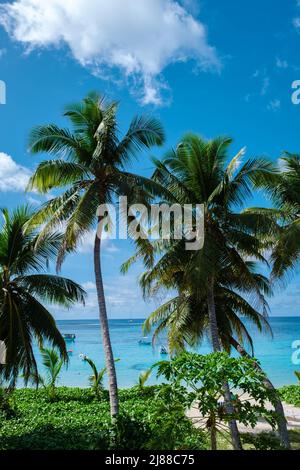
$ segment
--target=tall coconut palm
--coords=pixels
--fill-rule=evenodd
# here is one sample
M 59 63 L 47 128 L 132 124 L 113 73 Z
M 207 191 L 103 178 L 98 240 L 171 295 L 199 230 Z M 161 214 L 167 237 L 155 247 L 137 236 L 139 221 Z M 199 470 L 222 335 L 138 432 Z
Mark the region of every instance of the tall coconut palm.
M 168 272 L 165 267 L 163 271 L 156 268 L 156 278 L 149 272 L 142 276 L 141 282 L 143 290 L 148 296 L 162 288 L 173 289 L 177 294 L 174 298 L 169 300 L 158 308 L 149 316 L 144 325 L 145 332 L 149 333 L 155 328 L 153 336 L 154 340 L 164 329 L 168 332 L 169 348 L 171 352 L 181 352 L 187 345 L 193 347 L 198 346 L 209 330 L 209 322 L 206 295 L 193 280 L 189 283 L 187 276 L 189 269 L 189 253 L 184 251 L 181 257 L 175 256 Z M 235 274 L 230 266 L 221 273 L 215 291 L 215 298 L 218 329 L 221 344 L 223 349 L 230 353 L 233 347 L 242 356 L 250 356 L 246 349 L 249 345 L 252 356 L 254 355 L 254 347 L 252 338 L 243 320 L 253 323 L 260 332 L 272 332 L 267 317 L 268 306 L 265 296 L 271 295 L 271 286 L 268 279 L 255 271 L 255 266 L 253 262 L 248 262 L 249 271 L 253 277 L 253 282 L 260 293 L 259 297 L 251 285 L 245 286 Z M 278 416 L 278 426 L 281 443 L 286 448 L 290 448 L 290 443 L 284 411 L 279 395 L 274 406 Z M 264 383 L 267 389 L 276 389 L 266 375 Z M 260 364 L 256 363 L 256 368 L 261 370 Z M 165 273 L 162 279 L 161 272 Z
M 179 264 L 177 258 L 169 272 L 164 271 L 164 279 L 159 278 L 154 279 L 151 272 L 144 274 L 141 279 L 142 287 L 149 297 L 151 293 L 172 286 L 172 290 L 176 292 L 175 297 L 169 300 L 154 311 L 144 323 L 145 332 L 149 333 L 154 328 L 153 341 L 165 329 L 168 334 L 169 350 L 173 353 L 180 353 L 188 345 L 194 347 L 199 345 L 210 328 L 210 321 L 208 311 L 206 292 L 192 279 L 188 279 L 188 268 L 190 260 L 187 260 L 188 264 Z M 268 305 L 265 296 L 271 292 L 268 279 L 256 272 L 253 263 L 248 263 L 249 273 L 253 278 L 253 283 L 256 287 L 255 293 L 252 285 L 245 286 L 240 280 L 235 278 L 234 270 L 230 267 L 224 268 L 218 277 L 218 282 L 215 287 L 215 300 L 219 339 L 222 347 L 225 351 L 230 352 L 232 345 L 231 338 L 236 337 L 242 345 L 249 347 L 252 355 L 254 351 L 253 340 L 244 322 L 244 318 L 251 323 L 261 332 L 272 332 L 267 318 Z M 168 273 L 170 277 L 167 281 Z
M 271 185 L 267 185 L 267 189 L 271 190 L 271 194 L 275 203 L 279 210 L 278 217 L 281 216 L 280 233 L 278 237 L 272 254 L 273 268 L 273 276 L 276 278 L 283 278 L 288 272 L 293 270 L 299 265 L 300 257 L 300 155 L 296 154 L 285 153 L 280 161 L 279 167 L 281 171 L 279 176 Z
M 262 246 L 267 247 L 272 230 L 272 225 L 265 214 L 256 213 L 249 214 L 237 212 L 238 207 L 243 205 L 251 194 L 253 181 L 267 181 L 274 171 L 273 165 L 263 159 L 252 159 L 242 163 L 243 149 L 227 164 L 228 157 L 227 151 L 232 141 L 228 138 L 222 138 L 206 141 L 191 133 L 184 138 L 175 151 L 170 152 L 162 162 L 155 161 L 156 169 L 153 179 L 172 193 L 172 203 L 187 204 L 204 204 L 205 239 L 203 249 L 191 253 L 189 263 L 186 267 L 187 282 L 197 286 L 205 297 L 209 322 L 210 335 L 214 351 L 220 351 L 222 347 L 218 327 L 216 307 L 216 291 L 222 271 L 228 266 L 234 271 L 235 275 L 245 287 L 252 288 L 259 298 L 261 293 L 254 280 L 246 260 L 248 256 L 260 261 L 265 261 L 262 252 Z M 169 266 L 172 271 L 172 258 L 179 260 L 183 252 L 182 245 L 184 241 L 172 242 L 169 248 L 165 250 L 166 244 L 157 243 L 159 247 L 163 246 L 161 259 L 149 274 L 150 278 L 159 274 L 164 278 Z M 230 428 L 234 448 L 240 449 L 241 445 L 235 421 L 230 421 Z M 228 412 L 232 409 L 228 385 L 224 384 L 224 391 Z M 134 259 L 139 256 L 146 258 L 142 248 Z M 147 255 L 152 252 L 150 248 Z
M 34 153 L 46 152 L 53 158 L 40 164 L 30 181 L 29 188 L 34 188 L 44 194 L 55 188 L 62 188 L 64 193 L 46 203 L 39 214 L 38 220 L 47 221 L 41 237 L 54 227 L 63 223 L 66 228 L 58 259 L 59 268 L 65 256 L 69 251 L 74 250 L 84 234 L 94 228 L 97 221 L 97 209 L 99 205 L 114 202 L 117 195 L 128 196 L 132 200 L 138 200 L 144 190 L 155 187 L 147 179 L 125 171 L 126 164 L 144 150 L 156 145 L 161 145 L 164 140 L 164 133 L 159 121 L 150 117 L 137 117 L 132 121 L 128 130 L 121 140 L 117 123 L 117 114 L 118 104 L 114 102 L 106 104 L 103 98 L 95 94 L 90 94 L 82 102 L 69 106 L 64 115 L 70 120 L 71 128 L 64 129 L 52 124 L 34 129 L 30 136 L 30 150 Z M 101 234 L 95 235 L 94 254 L 94 266 L 103 343 L 109 380 L 111 412 L 112 418 L 118 414 L 118 399 L 117 380 L 110 336 L 101 267 Z
M 79 285 L 68 279 L 58 276 L 45 274 L 50 260 L 56 257 L 61 243 L 61 236 L 53 232 L 48 234 L 37 244 L 39 232 L 38 227 L 31 224 L 32 212 L 28 207 L 21 207 L 10 213 L 7 209 L 2 209 L 3 222 L 0 226 L 0 339 L 5 344 L 6 354 L 5 364 L 2 368 L 2 372 L 6 380 L 12 380 L 13 384 L 21 371 L 26 381 L 33 375 L 37 375 L 37 367 L 33 349 L 33 339 L 41 342 L 45 340 L 58 349 L 62 357 L 67 360 L 66 345 L 48 308 L 49 304 L 56 304 L 67 308 L 78 302 L 84 302 L 85 294 Z

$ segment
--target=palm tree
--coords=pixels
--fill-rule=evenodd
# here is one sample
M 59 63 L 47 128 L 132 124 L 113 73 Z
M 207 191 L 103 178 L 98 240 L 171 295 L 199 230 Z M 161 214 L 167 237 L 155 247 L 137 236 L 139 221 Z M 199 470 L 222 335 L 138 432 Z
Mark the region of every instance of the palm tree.
M 164 279 L 158 278 L 154 279 L 151 272 L 147 272 L 142 276 L 141 283 L 145 293 L 149 296 L 161 289 L 171 287 L 176 292 L 175 296 L 156 309 L 146 320 L 143 327 L 147 334 L 155 328 L 153 335 L 154 343 L 163 330 L 167 330 L 170 354 L 181 353 L 187 345 L 194 347 L 199 346 L 210 329 L 210 321 L 206 293 L 192 279 L 188 280 L 189 256 L 186 256 L 186 264 L 184 261 L 185 250 L 179 264 L 177 259 L 169 270 L 164 272 Z M 236 337 L 242 345 L 247 345 L 253 356 L 254 350 L 254 344 L 248 329 L 243 320 L 244 319 L 250 322 L 261 332 L 272 332 L 267 318 L 268 306 L 265 296 L 270 294 L 271 290 L 268 279 L 255 271 L 254 263 L 248 263 L 249 275 L 253 276 L 253 284 L 256 284 L 256 291 L 250 286 L 245 286 L 235 275 L 231 266 L 223 270 L 218 277 L 218 282 L 215 287 L 215 301 L 219 340 L 223 349 L 230 354 L 232 345 L 231 338 Z
M 65 359 L 60 357 L 60 356 L 56 350 L 47 348 L 41 347 L 40 352 L 41 350 L 42 362 L 46 373 L 45 377 L 39 374 L 37 376 L 33 375 L 30 380 L 38 387 L 41 384 L 48 394 L 50 400 L 53 401 L 56 399 L 56 385 L 62 368 L 65 362 Z
M 99 370 L 98 369 L 94 361 L 86 356 L 85 356 L 83 361 L 87 362 L 92 370 L 92 374 L 90 375 L 89 380 L 91 387 L 92 390 L 98 398 L 99 392 L 104 391 L 104 387 L 103 383 L 104 377 L 107 372 L 107 371 L 106 367 L 103 368 Z M 119 362 L 118 358 L 115 362 Z
M 94 228 L 97 217 L 97 209 L 99 205 L 114 202 L 116 197 L 120 195 L 128 196 L 130 201 L 141 198 L 142 190 L 154 189 L 154 185 L 147 179 L 125 171 L 125 165 L 142 151 L 154 145 L 161 145 L 164 140 L 164 133 L 159 121 L 150 117 L 136 117 L 131 123 L 129 129 L 123 138 L 119 138 L 116 115 L 118 106 L 116 102 L 105 104 L 105 100 L 96 94 L 90 94 L 82 102 L 69 106 L 65 113 L 71 124 L 71 129 L 64 129 L 52 124 L 34 129 L 30 136 L 30 149 L 32 153 L 45 152 L 55 158 L 40 164 L 30 181 L 29 188 L 34 188 L 44 194 L 55 188 L 63 188 L 63 194 L 53 199 L 45 205 L 39 213 L 38 220 L 47 221 L 41 237 L 54 227 L 63 223 L 66 228 L 58 259 L 58 269 L 69 251 L 74 250 L 84 234 Z M 101 234 L 95 235 L 94 253 L 94 266 L 103 343 L 109 380 L 110 401 L 112 418 L 118 414 L 118 399 L 117 380 L 109 330 L 101 267 Z
M 188 289 L 189 285 L 197 286 L 197 296 L 205 299 L 210 331 L 210 335 L 214 351 L 221 351 L 222 344 L 219 332 L 216 305 L 216 290 L 220 280 L 221 273 L 229 269 L 234 273 L 234 277 L 245 289 L 252 290 L 262 301 L 260 287 L 254 279 L 246 258 L 252 257 L 257 260 L 265 262 L 262 252 L 262 246 L 266 248 L 270 240 L 273 222 L 264 214 L 256 213 L 238 213 L 237 208 L 243 205 L 251 193 L 253 183 L 259 181 L 267 181 L 269 175 L 273 175 L 274 167 L 269 162 L 259 159 L 246 160 L 242 165 L 243 149 L 226 166 L 227 150 L 232 141 L 228 138 L 219 138 L 207 142 L 197 136 L 191 134 L 184 137 L 175 151 L 170 152 L 162 162 L 155 161 L 156 169 L 153 179 L 172 193 L 172 203 L 187 204 L 203 204 L 204 208 L 205 239 L 203 249 L 188 254 L 189 259 L 185 267 L 181 288 Z M 156 245 L 158 253 L 162 255 L 158 263 L 141 279 L 144 286 L 159 278 L 166 288 L 175 286 L 177 273 L 173 263 L 178 263 L 185 255 L 185 240 L 177 241 L 172 240 L 170 244 L 158 242 Z M 135 256 L 122 269 L 126 270 L 133 261 L 140 257 L 149 264 L 153 258 L 153 246 L 146 249 L 140 248 Z M 241 445 L 235 421 L 231 421 L 230 428 L 234 448 L 240 449 Z M 228 385 L 224 384 L 224 392 L 229 414 L 232 407 Z M 197 303 L 194 298 L 192 308 L 197 309 Z M 181 311 L 181 305 L 176 311 Z M 169 309 L 168 303 L 164 308 Z M 242 328 L 239 323 L 238 328 Z
M 150 377 L 152 372 L 152 369 L 150 369 L 146 371 L 140 373 L 138 380 L 138 386 L 140 390 L 142 390 L 144 389 L 146 384 Z
M 272 255 L 273 267 L 273 278 L 283 278 L 287 272 L 294 269 L 298 266 L 300 259 L 300 155 L 296 154 L 291 154 L 286 152 L 281 159 L 279 166 L 281 172 L 271 185 L 264 185 L 270 192 L 279 211 L 277 216 L 281 218 L 280 229 L 280 233 L 275 245 Z
M 180 353 L 186 346 L 195 347 L 199 345 L 209 329 L 208 309 L 205 294 L 192 282 L 186 284 L 189 261 L 186 250 L 178 263 L 178 257 L 173 260 L 173 264 L 168 273 L 164 270 L 164 278 L 161 279 L 159 273 L 157 280 L 145 273 L 142 279 L 142 286 L 149 296 L 152 291 L 156 293 L 158 289 L 171 286 L 177 293 L 176 297 L 169 300 L 150 315 L 143 326 L 146 334 L 154 329 L 153 340 L 164 330 L 168 331 L 169 348 L 172 353 Z M 220 341 L 224 350 L 230 353 L 233 347 L 242 357 L 254 357 L 254 347 L 252 338 L 242 318 L 252 322 L 260 332 L 272 332 L 267 317 L 268 306 L 265 296 L 271 295 L 271 286 L 268 279 L 255 271 L 255 264 L 248 262 L 249 270 L 253 277 L 253 281 L 260 292 L 259 296 L 253 291 L 253 287 L 245 287 L 238 278 L 234 279 L 234 272 L 230 267 L 219 276 L 219 281 L 215 291 L 215 298 L 217 319 Z M 290 444 L 284 411 L 279 395 L 274 405 L 277 412 L 279 433 L 283 447 L 290 448 Z M 274 391 L 275 388 L 270 380 L 266 377 L 264 383 L 266 388 Z M 245 345 L 250 346 L 251 356 L 247 351 Z M 257 361 L 255 367 L 261 371 L 260 365 Z
M 2 369 L 5 380 L 12 380 L 13 385 L 21 370 L 26 381 L 33 375 L 37 375 L 37 366 L 33 350 L 33 338 L 40 342 L 45 340 L 58 349 L 62 357 L 66 360 L 67 356 L 65 342 L 59 331 L 51 314 L 46 306 L 56 304 L 68 308 L 77 302 L 84 302 L 85 294 L 79 285 L 68 279 L 44 273 L 51 260 L 56 257 L 61 243 L 61 236 L 53 232 L 46 235 L 37 243 L 40 228 L 31 223 L 32 211 L 26 207 L 20 207 L 11 213 L 6 209 L 2 209 L 3 222 L 0 229 L 0 339 L 5 344 L 6 354 L 5 364 Z

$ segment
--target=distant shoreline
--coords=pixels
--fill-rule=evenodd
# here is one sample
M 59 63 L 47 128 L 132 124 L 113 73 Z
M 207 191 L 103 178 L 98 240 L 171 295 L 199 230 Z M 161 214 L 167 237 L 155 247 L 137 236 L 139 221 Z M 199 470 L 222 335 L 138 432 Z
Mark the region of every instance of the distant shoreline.
M 80 322 L 91 322 L 89 321 L 96 322 L 94 321 L 99 322 L 99 318 L 90 318 L 84 319 L 68 318 L 66 319 L 56 319 L 56 322 L 75 322 L 73 321 Z M 109 321 L 121 321 L 132 322 L 136 321 L 143 322 L 145 321 L 147 317 L 143 318 L 109 318 Z M 279 316 L 275 315 L 271 316 L 271 314 L 268 318 L 272 321 L 277 319 L 280 320 L 286 319 L 285 320 L 289 319 L 293 319 L 294 320 L 298 318 L 300 322 L 300 312 L 299 315 L 289 316 Z

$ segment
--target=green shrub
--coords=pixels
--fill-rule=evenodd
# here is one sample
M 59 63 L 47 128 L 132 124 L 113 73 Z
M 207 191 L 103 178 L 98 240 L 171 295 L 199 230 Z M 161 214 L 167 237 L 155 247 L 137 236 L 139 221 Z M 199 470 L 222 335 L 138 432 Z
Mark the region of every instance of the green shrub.
M 109 427 L 109 434 L 102 435 L 97 447 L 99 449 L 107 449 L 132 450 L 136 449 L 153 450 L 187 450 L 208 449 L 208 443 L 206 434 L 196 429 L 185 415 L 185 409 L 182 404 L 175 401 L 166 402 L 160 393 L 162 387 L 145 387 L 142 389 L 138 386 L 128 390 L 123 390 L 120 394 L 121 409 L 122 411 L 115 425 Z M 105 441 L 108 435 L 110 438 L 109 442 Z
M 275 428 L 277 416 L 274 411 L 267 409 L 266 404 L 269 400 L 274 406 L 276 399 L 275 391 L 267 389 L 264 385 L 265 374 L 257 369 L 253 359 L 247 358 L 233 358 L 224 352 L 218 352 L 206 355 L 201 355 L 194 353 L 185 352 L 167 361 L 163 361 L 157 364 L 158 368 L 158 374 L 169 382 L 161 387 L 162 402 L 165 407 L 178 405 L 174 413 L 174 421 L 177 415 L 178 429 L 181 418 L 180 411 L 183 405 L 187 410 L 193 405 L 198 407 L 199 414 L 202 418 L 202 423 L 210 437 L 212 450 L 217 450 L 217 433 L 224 434 L 224 429 L 228 432 L 228 421 L 235 419 L 247 426 L 255 427 L 260 417 L 262 417 Z M 224 402 L 224 382 L 228 384 L 231 394 L 231 401 L 232 411 L 229 412 Z M 245 392 L 255 400 L 254 404 L 243 399 Z M 172 436 L 172 427 L 166 431 L 167 436 Z M 166 415 L 172 416 L 172 408 Z
M 242 440 L 244 444 L 249 444 L 256 450 L 283 450 L 279 439 L 274 433 L 270 432 L 263 432 L 259 434 L 247 433 L 242 435 Z
M 90 389 L 58 388 L 56 401 L 50 402 L 46 391 L 42 389 L 38 390 L 24 389 L 15 391 L 13 395 L 17 411 L 16 417 L 9 420 L 0 421 L 0 450 L 18 449 L 49 450 L 63 449 L 70 450 L 111 449 L 130 450 L 148 449 L 155 450 L 167 449 L 207 449 L 206 439 L 201 432 L 195 429 L 187 418 L 181 414 L 179 419 L 178 413 L 170 413 L 171 405 L 164 409 L 164 404 L 157 396 L 158 387 L 146 387 L 142 390 L 136 387 L 128 390 L 120 390 L 120 415 L 115 425 L 111 425 L 108 393 L 105 391 L 101 399 L 96 397 Z
M 10 419 L 16 416 L 16 411 L 14 402 L 12 397 L 12 393 L 4 388 L 0 387 L 0 421 L 8 419 Z
M 281 395 L 282 400 L 289 404 L 295 405 L 300 407 L 300 386 L 298 385 L 289 385 L 291 386 L 286 386 L 279 389 L 280 397 Z

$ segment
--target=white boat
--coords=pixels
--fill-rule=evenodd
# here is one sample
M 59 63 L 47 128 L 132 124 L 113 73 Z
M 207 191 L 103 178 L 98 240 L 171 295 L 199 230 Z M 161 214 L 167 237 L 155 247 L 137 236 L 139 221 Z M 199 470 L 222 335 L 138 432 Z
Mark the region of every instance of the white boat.
M 79 354 L 79 359 L 83 361 L 83 362 L 87 360 L 88 356 L 84 354 Z
M 140 345 L 150 345 L 152 344 L 152 340 L 148 337 L 144 337 L 140 339 L 139 342 Z

